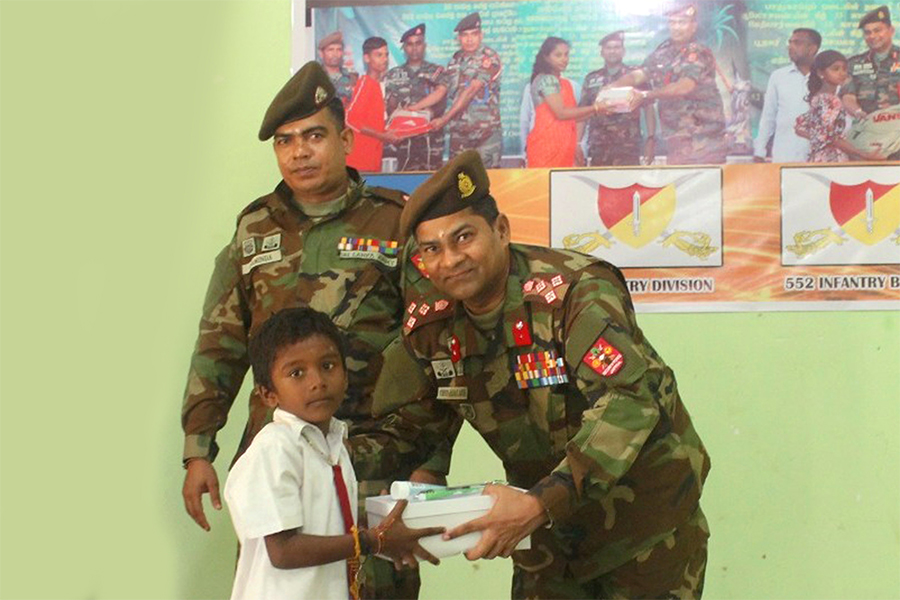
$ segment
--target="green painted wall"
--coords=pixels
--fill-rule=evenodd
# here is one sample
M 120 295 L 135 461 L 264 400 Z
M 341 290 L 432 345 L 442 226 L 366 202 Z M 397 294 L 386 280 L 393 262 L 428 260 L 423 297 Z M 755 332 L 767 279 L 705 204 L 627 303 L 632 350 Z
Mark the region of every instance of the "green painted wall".
M 226 513 L 214 514 L 212 533 L 203 533 L 184 515 L 181 498 L 179 406 L 202 297 L 214 255 L 231 234 L 235 214 L 249 201 L 273 187 L 278 173 L 269 147 L 254 138 L 268 100 L 289 75 L 290 9 L 288 1 L 23 1 L 0 1 L 0 202 L 0 333 L 0 598 L 187 598 L 228 597 L 236 545 Z M 714 461 L 703 502 L 713 529 L 707 584 L 707 598 L 899 598 L 900 586 L 900 313 L 645 315 L 640 319 L 648 336 L 676 370 L 684 396 Z M 437 568 L 425 566 L 423 598 L 508 598 L 508 562 L 469 563 L 458 557 Z M 454 460 L 453 482 L 497 478 L 500 469 L 479 440 L 465 430 Z M 237 407 L 221 441 L 229 455 L 240 432 L 245 410 Z

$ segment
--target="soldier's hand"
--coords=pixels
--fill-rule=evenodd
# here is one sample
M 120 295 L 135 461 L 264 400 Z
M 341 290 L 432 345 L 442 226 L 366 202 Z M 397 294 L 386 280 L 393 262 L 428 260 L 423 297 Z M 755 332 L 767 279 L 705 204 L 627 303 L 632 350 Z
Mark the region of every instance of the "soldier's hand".
M 753 162 L 756 163 L 765 163 L 766 161 L 765 157 L 755 156 L 753 158 Z
M 547 521 L 547 516 L 543 506 L 536 497 L 502 485 L 487 485 L 483 493 L 493 495 L 496 500 L 491 510 L 487 515 L 464 523 L 450 530 L 444 535 L 444 539 L 448 540 L 473 532 L 482 531 L 482 537 L 475 547 L 465 553 L 466 559 L 475 560 L 482 558 L 492 559 L 498 556 L 509 557 L 521 540 Z
M 215 469 L 208 460 L 201 458 L 195 458 L 188 461 L 182 492 L 186 511 L 200 527 L 207 531 L 211 530 L 203 509 L 202 495 L 209 493 L 213 508 L 221 511 L 221 503 L 218 478 Z

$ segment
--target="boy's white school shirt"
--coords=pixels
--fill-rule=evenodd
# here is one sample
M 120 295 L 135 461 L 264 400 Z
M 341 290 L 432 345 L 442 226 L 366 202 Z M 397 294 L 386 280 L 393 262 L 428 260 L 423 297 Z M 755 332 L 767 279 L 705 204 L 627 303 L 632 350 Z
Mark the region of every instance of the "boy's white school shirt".
M 273 421 L 262 429 L 228 474 L 224 495 L 241 548 L 231 598 L 272 600 L 305 598 L 346 600 L 349 596 L 346 560 L 318 566 L 293 569 L 276 569 L 270 562 L 264 536 L 298 527 L 302 533 L 314 535 L 343 535 L 345 529 L 333 476 L 332 464 L 340 464 L 347 489 L 354 521 L 357 515 L 357 482 L 344 441 L 347 436 L 347 425 L 332 417 L 327 438 L 319 428 L 281 409 L 275 409 Z

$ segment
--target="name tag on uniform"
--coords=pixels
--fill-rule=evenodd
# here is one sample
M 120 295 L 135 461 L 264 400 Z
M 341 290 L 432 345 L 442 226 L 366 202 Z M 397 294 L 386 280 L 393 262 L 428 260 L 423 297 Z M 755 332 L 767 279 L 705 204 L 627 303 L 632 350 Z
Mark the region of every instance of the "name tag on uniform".
M 437 400 L 464 400 L 468 398 L 468 389 L 465 387 L 439 387 L 437 391 Z
M 273 263 L 282 260 L 282 254 L 281 249 L 256 255 L 255 257 L 248 262 L 242 265 L 242 272 L 245 276 L 255 268 L 261 265 Z
M 431 361 L 432 368 L 437 379 L 446 379 L 455 377 L 457 373 L 452 360 L 448 359 L 441 360 L 435 360 Z

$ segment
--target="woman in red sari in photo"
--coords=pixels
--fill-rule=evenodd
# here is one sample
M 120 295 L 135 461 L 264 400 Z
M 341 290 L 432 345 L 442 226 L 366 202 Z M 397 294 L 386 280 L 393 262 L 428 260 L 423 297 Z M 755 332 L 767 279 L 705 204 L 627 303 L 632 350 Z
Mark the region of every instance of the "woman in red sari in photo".
M 573 167 L 584 163 L 576 135 L 576 122 L 590 118 L 603 109 L 601 105 L 579 107 L 571 83 L 561 76 L 568 65 L 570 45 L 565 39 L 551 36 L 545 40 L 536 56 L 531 77 L 531 93 L 535 111 L 534 125 L 527 138 L 526 147 L 527 166 L 532 168 Z

